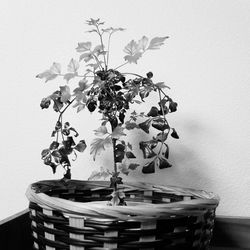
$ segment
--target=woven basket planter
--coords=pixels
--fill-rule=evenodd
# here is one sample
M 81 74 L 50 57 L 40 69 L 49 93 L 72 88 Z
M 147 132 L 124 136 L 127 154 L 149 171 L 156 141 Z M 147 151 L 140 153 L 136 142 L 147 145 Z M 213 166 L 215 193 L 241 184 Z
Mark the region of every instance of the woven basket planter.
M 32 184 L 27 191 L 27 196 L 30 202 L 30 215 L 32 222 L 34 249 L 56 250 L 115 249 L 153 249 L 157 250 L 168 249 L 176 249 L 180 250 L 191 249 L 208 249 L 214 225 L 215 211 L 219 201 L 218 197 L 212 193 L 188 189 L 139 183 L 126 183 L 119 186 L 125 191 L 127 206 L 106 206 L 112 191 L 109 187 L 109 182 L 91 181 L 79 181 L 75 180 L 63 181 L 53 180 L 51 181 L 43 181 Z

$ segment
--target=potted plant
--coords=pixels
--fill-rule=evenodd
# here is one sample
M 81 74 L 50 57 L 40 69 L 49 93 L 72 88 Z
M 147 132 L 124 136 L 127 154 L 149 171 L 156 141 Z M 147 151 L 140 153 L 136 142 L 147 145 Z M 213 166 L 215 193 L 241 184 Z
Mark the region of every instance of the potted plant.
M 156 168 L 162 169 L 171 167 L 169 160 L 169 149 L 168 142 L 169 138 L 179 139 L 177 132 L 170 124 L 167 118 L 169 114 L 177 111 L 177 103 L 165 92 L 170 88 L 162 82 L 155 83 L 153 79 L 153 73 L 149 71 L 143 76 L 133 72 L 125 73 L 120 70 L 127 64 L 136 63 L 147 51 L 159 49 L 168 37 L 156 37 L 150 40 L 145 35 L 137 42 L 133 40 L 124 47 L 125 62 L 119 66 L 110 67 L 109 60 L 111 52 L 110 45 L 113 34 L 125 30 L 121 28 L 105 28 L 100 19 L 91 19 L 86 22 L 91 28 L 88 32 L 96 34 L 101 42 L 93 47 L 91 42 L 79 42 L 76 50 L 80 55 L 79 60 L 71 59 L 68 65 L 68 72 L 62 73 L 60 63 L 55 63 L 47 70 L 37 75 L 46 82 L 62 77 L 67 83 L 40 101 L 40 105 L 42 109 L 52 108 L 58 115 L 55 125 L 52 131 L 52 143 L 41 152 L 43 163 L 51 167 L 54 174 L 60 165 L 65 171 L 63 179 L 43 181 L 32 184 L 27 191 L 27 195 L 30 201 L 30 209 L 35 249 L 207 249 L 211 238 L 215 214 L 215 209 L 218 204 L 218 196 L 202 191 L 141 183 L 123 183 L 122 174 L 128 175 L 131 171 L 141 168 L 143 174 L 154 173 Z M 72 159 L 76 158 L 77 154 L 85 151 L 87 145 L 84 139 L 78 139 L 79 134 L 69 121 L 64 120 L 64 113 L 71 108 L 78 113 L 85 109 L 90 112 L 100 112 L 101 124 L 94 132 L 97 137 L 90 145 L 90 152 L 95 160 L 98 154 L 108 146 L 112 147 L 113 168 L 102 169 L 93 172 L 88 181 L 71 180 Z M 140 130 L 153 136 L 150 140 L 143 140 L 138 142 L 143 157 L 149 161 L 143 165 L 135 161 L 136 157 L 131 143 L 127 141 L 126 132 Z M 158 99 L 147 112 L 131 111 L 131 106 L 139 105 L 147 100 L 148 95 L 156 94 Z M 77 79 L 77 86 L 72 90 L 72 84 L 67 84 Z M 109 181 L 97 181 L 95 180 L 109 177 Z M 85 66 L 82 74 L 82 65 Z

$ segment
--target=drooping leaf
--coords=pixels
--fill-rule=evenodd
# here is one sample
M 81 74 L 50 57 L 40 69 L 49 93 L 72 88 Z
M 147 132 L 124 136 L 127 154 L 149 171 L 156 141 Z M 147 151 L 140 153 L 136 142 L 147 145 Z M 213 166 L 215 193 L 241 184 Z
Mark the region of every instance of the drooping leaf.
M 147 119 L 147 120 L 143 122 L 138 124 L 139 128 L 143 130 L 144 132 L 149 133 L 149 128 L 151 123 L 151 119 Z
M 127 135 L 123 132 L 124 128 L 120 126 L 117 126 L 113 131 L 111 135 L 112 138 L 114 139 L 118 139 L 122 136 L 123 136 Z
M 131 151 L 127 151 L 126 153 L 126 157 L 129 159 L 132 158 L 136 158 L 136 157 Z
M 139 143 L 139 146 L 143 153 L 143 157 L 146 159 L 147 158 L 151 158 L 155 156 L 156 156 L 156 154 L 153 150 L 154 147 L 156 147 L 158 142 L 156 141 L 151 141 L 143 142 L 143 141 Z
M 159 168 L 161 169 L 165 168 L 169 168 L 173 166 L 166 160 L 166 159 L 161 157 L 160 159 L 159 157 Z
M 163 118 L 159 117 L 159 118 L 154 119 L 152 123 L 152 127 L 156 128 L 158 130 L 163 131 L 170 128 L 169 127 L 169 126 Z
M 139 165 L 140 167 L 140 164 L 134 163 L 130 163 L 128 167 L 128 169 L 135 170 Z
M 151 40 L 149 45 L 147 49 L 150 50 L 159 49 L 160 46 L 164 44 L 164 41 L 168 38 L 170 37 L 167 36 L 165 37 L 156 37 Z
M 105 150 L 105 147 L 110 146 L 112 143 L 111 137 L 107 136 L 109 137 L 103 138 L 95 138 L 91 144 L 90 147 L 91 145 L 90 154 L 94 155 L 93 156 L 94 161 L 96 159 L 96 155 L 100 153 L 101 151 Z
M 57 141 L 53 141 L 50 145 L 49 149 L 52 150 L 54 150 L 58 148 L 59 147 L 59 143 Z
M 50 153 L 50 149 L 44 149 L 43 151 L 42 149 L 41 155 L 42 159 L 46 158 Z
M 40 104 L 40 106 L 42 109 L 46 109 L 49 108 L 49 107 L 51 103 L 51 99 L 47 97 L 48 98 L 43 98 Z
M 102 136 L 108 133 L 107 127 L 103 125 L 104 126 L 100 126 L 97 130 L 94 130 L 96 136 Z
M 151 161 L 153 162 L 149 162 L 143 166 L 142 171 L 142 173 L 147 174 L 155 173 L 155 161 Z
M 164 144 L 166 148 L 165 149 L 165 153 L 163 153 L 166 159 L 167 158 L 168 160 L 169 156 L 169 147 L 165 142 Z
M 77 46 L 76 51 L 82 53 L 80 52 L 90 51 L 91 50 L 91 46 L 92 46 L 91 42 L 82 42 L 77 44 L 79 45 Z
M 174 128 L 172 128 L 172 131 L 171 136 L 176 139 L 179 139 L 179 136 Z
M 61 98 L 60 98 L 62 103 L 66 103 L 70 100 L 71 96 L 70 90 L 69 86 L 65 85 L 66 86 L 60 86 Z
M 121 143 L 117 144 L 116 145 L 114 151 L 115 149 L 115 162 L 122 162 L 123 158 L 124 160 L 125 152 L 125 145 L 124 145 Z
M 158 108 L 154 106 L 153 105 L 147 115 L 148 116 L 154 117 L 158 116 L 158 112 L 159 112 Z
M 155 141 L 156 140 L 160 142 L 162 142 L 166 141 L 167 137 L 168 137 L 168 133 L 162 132 L 156 135 L 158 136 L 155 137 Z
M 177 106 L 179 105 L 175 102 L 171 101 L 169 105 L 169 109 L 172 113 L 173 112 L 177 111 Z
M 74 147 L 74 149 L 80 152 L 84 152 L 84 150 L 85 150 L 87 146 L 85 140 L 80 140 L 78 144 Z

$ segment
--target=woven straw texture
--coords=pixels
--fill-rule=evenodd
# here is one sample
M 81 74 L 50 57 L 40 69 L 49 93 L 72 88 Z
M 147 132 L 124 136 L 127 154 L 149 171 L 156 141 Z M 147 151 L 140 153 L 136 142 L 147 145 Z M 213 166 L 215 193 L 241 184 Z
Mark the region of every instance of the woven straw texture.
M 30 215 L 32 222 L 34 249 L 57 250 L 81 250 L 90 249 L 94 250 L 113 249 L 140 249 L 151 250 L 174 249 L 178 250 L 193 249 L 209 249 L 209 245 L 212 235 L 214 224 L 215 212 L 219 199 L 216 195 L 204 191 L 166 186 L 154 185 L 142 183 L 127 183 L 118 186 L 125 192 L 127 206 L 108 206 L 107 202 L 111 197 L 112 190 L 109 186 L 109 182 L 99 181 L 55 180 L 36 182 L 28 187 L 26 194 L 30 202 Z

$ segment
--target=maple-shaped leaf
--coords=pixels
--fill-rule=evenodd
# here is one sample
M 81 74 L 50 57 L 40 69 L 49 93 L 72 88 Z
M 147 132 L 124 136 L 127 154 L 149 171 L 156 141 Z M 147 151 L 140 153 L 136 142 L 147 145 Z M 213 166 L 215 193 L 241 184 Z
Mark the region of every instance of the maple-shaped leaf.
M 130 63 L 137 63 L 138 59 L 142 56 L 142 54 L 139 49 L 138 44 L 133 40 L 129 43 L 128 43 L 124 49 L 124 52 L 129 55 L 127 55 L 123 58 Z
M 91 42 L 82 42 L 77 44 L 79 45 L 77 46 L 76 51 L 81 53 L 82 52 L 90 51 L 92 45 Z
M 63 78 L 68 82 L 70 81 L 68 80 L 70 80 L 76 76 L 76 73 L 66 73 Z
M 95 138 L 91 144 L 90 147 L 91 145 L 90 154 L 94 155 L 93 156 L 94 161 L 96 159 L 96 155 L 100 153 L 101 151 L 105 150 L 106 145 L 107 146 L 110 146 L 112 143 L 111 137 L 109 136 L 105 138 Z
M 74 149 L 80 152 L 84 152 L 84 150 L 85 150 L 87 146 L 85 140 L 80 140 L 78 144 L 74 147 Z
M 170 37 L 167 36 L 165 37 L 156 37 L 151 40 L 149 45 L 147 49 L 150 50 L 160 49 L 158 48 L 165 43 L 163 42 L 168 38 Z
M 137 64 L 137 62 L 140 58 L 142 55 L 142 53 L 140 52 L 135 53 L 137 54 L 132 55 L 128 55 L 124 56 L 124 59 L 129 63 L 133 63 Z
M 101 55 L 105 55 L 107 52 L 108 51 L 104 51 L 104 47 L 101 45 L 97 45 L 92 52 L 94 55 L 95 53 L 97 57 Z
M 69 101 L 71 97 L 70 89 L 69 86 L 65 85 L 66 86 L 60 86 L 61 98 L 60 97 L 61 102 L 65 103 Z
M 83 53 L 80 57 L 79 59 L 80 61 L 83 60 L 85 61 L 83 62 L 87 62 L 86 63 L 90 61 L 90 60 L 94 58 L 93 55 L 93 53 L 91 52 L 85 52 L 87 53 Z
M 123 132 L 124 128 L 120 126 L 117 126 L 113 131 L 111 135 L 112 138 L 114 139 L 118 139 L 122 136 L 123 136 L 127 135 Z
M 94 130 L 96 136 L 102 136 L 108 133 L 107 127 L 105 126 L 101 126 L 96 130 Z
M 69 65 L 68 63 L 68 69 L 67 67 L 68 71 L 68 72 L 73 73 L 77 73 L 77 72 L 79 68 L 79 66 L 80 66 L 78 61 L 72 58 L 70 61 Z
M 138 49 L 143 51 L 144 52 L 146 50 L 148 42 L 148 38 L 145 36 L 143 36 L 138 42 Z
M 45 80 L 45 82 L 47 82 L 56 78 L 61 72 L 61 65 L 58 63 L 54 62 L 50 68 L 50 69 L 43 72 L 37 75 L 36 77 L 42 79 L 44 78 Z

